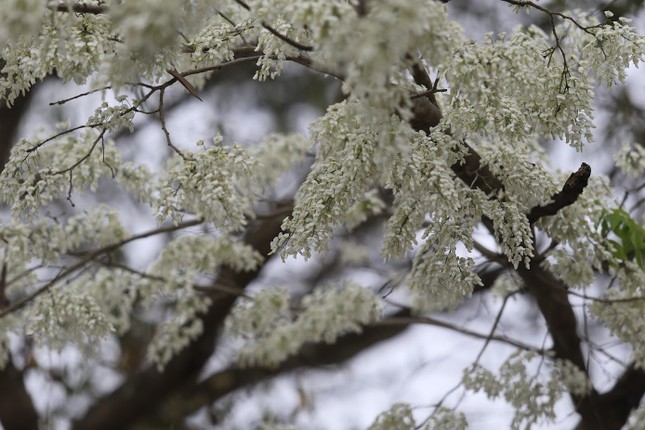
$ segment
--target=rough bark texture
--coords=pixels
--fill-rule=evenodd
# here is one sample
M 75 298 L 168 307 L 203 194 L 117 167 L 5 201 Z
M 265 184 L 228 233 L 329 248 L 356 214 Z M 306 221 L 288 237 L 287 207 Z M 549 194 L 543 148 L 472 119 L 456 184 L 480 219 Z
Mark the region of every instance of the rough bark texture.
M 577 320 L 567 294 L 567 286 L 548 271 L 540 267 L 540 261 L 532 260 L 529 269 L 521 268 L 517 271 L 524 282 L 527 290 L 535 299 L 549 331 L 553 344 L 553 349 L 557 358 L 569 360 L 584 372 L 588 373 L 581 347 L 581 339 L 578 333 Z M 632 409 L 638 406 L 645 391 L 645 372 L 641 369 L 636 369 L 632 364 L 622 375 L 611 390 L 600 395 L 595 389 L 586 396 L 570 395 L 570 396 L 581 419 L 577 430 L 619 430 L 625 423 Z M 489 195 L 494 196 L 498 191 L 503 190 L 503 185 L 482 162 L 481 158 L 477 152 L 465 142 L 461 142 L 466 146 L 467 152 L 464 162 L 453 165 L 452 169 L 458 178 L 470 187 L 477 188 Z M 591 170 L 590 166 L 584 163 L 577 171 L 571 174 L 560 192 L 556 193 L 549 204 L 533 208 L 526 217 L 533 223 L 541 217 L 554 215 L 560 210 L 574 203 L 587 185 Z M 426 118 L 414 118 L 411 124 L 416 129 L 428 132 L 439 123 L 441 116 L 431 109 L 425 108 Z M 412 72 L 416 82 L 431 90 L 431 80 L 425 71 L 417 64 Z M 484 225 L 492 232 L 492 220 L 482 219 Z M 436 103 L 433 96 L 427 99 L 432 103 Z

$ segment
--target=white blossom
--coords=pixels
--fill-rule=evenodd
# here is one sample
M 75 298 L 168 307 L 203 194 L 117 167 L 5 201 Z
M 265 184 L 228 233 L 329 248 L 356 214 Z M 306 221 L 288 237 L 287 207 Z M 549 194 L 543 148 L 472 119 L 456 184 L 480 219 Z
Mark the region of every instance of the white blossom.
M 171 158 L 160 182 L 158 194 L 154 203 L 160 221 L 169 216 L 174 222 L 180 221 L 185 214 L 193 214 L 206 220 L 225 230 L 230 231 L 241 229 L 246 223 L 246 218 L 253 215 L 252 206 L 254 201 L 252 176 L 256 163 L 246 150 L 236 145 L 229 148 L 220 145 L 221 138 L 215 138 L 215 145 L 202 151 L 187 153 L 183 158 L 179 157 Z
M 561 139 L 579 151 L 592 140 L 595 87 L 624 83 L 627 69 L 643 60 L 645 41 L 623 18 L 601 22 L 595 16 L 576 11 L 552 15 L 552 30 L 520 26 L 505 34 L 486 34 L 481 42 L 468 39 L 443 2 L 428 0 L 382 0 L 362 9 L 361 2 L 338 0 L 181 1 L 171 0 L 89 1 L 83 5 L 104 7 L 99 14 L 56 10 L 59 2 L 6 0 L 0 10 L 0 99 L 10 105 L 40 80 L 54 73 L 66 82 L 109 88 L 117 102 L 101 100 L 76 129 L 68 124 L 17 142 L 0 176 L 0 203 L 10 211 L 0 227 L 0 262 L 3 266 L 2 293 L 19 308 L 0 319 L 0 369 L 9 359 L 8 337 L 12 332 L 32 336 L 38 344 L 59 349 L 72 343 L 88 353 L 105 337 L 126 333 L 137 311 L 159 325 L 148 350 L 148 358 L 160 369 L 204 332 L 201 316 L 208 312 L 213 300 L 197 282 L 216 279 L 225 266 L 237 272 L 259 271 L 265 258 L 240 236 L 269 192 L 297 166 L 307 168 L 307 156 L 314 156 L 310 171 L 295 195 L 294 208 L 270 246 L 283 257 L 323 254 L 338 232 L 350 232 L 375 215 L 386 218 L 380 254 L 387 260 L 410 259 L 412 265 L 402 280 L 414 312 L 453 309 L 481 283 L 476 273 L 474 234 L 483 217 L 492 223 L 492 235 L 509 269 L 529 266 L 540 250 L 534 231 L 539 230 L 551 239 L 540 265 L 571 288 L 586 289 L 596 281 L 599 272 L 607 270 L 618 285 L 589 307 L 592 315 L 632 348 L 635 365 L 645 367 L 643 308 L 645 277 L 642 265 L 616 256 L 616 247 L 602 230 L 600 221 L 615 204 L 607 180 L 594 174 L 575 203 L 531 225 L 526 214 L 533 208 L 550 202 L 571 172 L 552 174 L 541 145 L 545 139 Z M 255 147 L 224 145 L 221 135 L 192 151 L 171 146 L 166 165 L 155 175 L 137 161 L 126 161 L 108 134 L 135 129 L 136 121 L 179 72 L 199 89 L 216 70 L 247 59 L 256 62 L 255 80 L 278 78 L 288 60 L 341 80 L 345 100 L 333 105 L 309 127 L 309 136 L 271 134 Z M 350 282 L 315 289 L 299 301 L 284 288 L 268 287 L 248 296 L 241 293 L 226 322 L 226 334 L 238 340 L 237 364 L 275 367 L 310 343 L 333 343 L 345 334 L 358 332 L 381 317 L 382 303 L 371 290 Z M 536 355 L 516 353 L 494 372 L 477 365 L 465 370 L 463 382 L 468 389 L 505 400 L 515 408 L 512 429 L 554 420 L 554 404 L 565 391 L 582 396 L 593 388 L 587 376 L 570 362 L 557 360 L 549 371 L 533 372 Z M 171 238 L 150 265 L 141 270 L 112 267 L 101 258 L 111 259 L 131 237 L 114 206 L 75 204 L 84 193 L 94 193 L 105 180 L 119 184 L 162 223 L 196 218 L 202 224 L 200 232 L 183 232 Z M 410 126 L 413 101 L 428 90 L 410 76 L 412 65 L 425 68 L 441 88 L 434 96 L 444 116 L 433 130 L 417 131 Z M 458 175 L 470 147 L 502 186 L 487 195 Z M 418 428 L 410 405 L 396 404 L 375 419 L 372 430 Z M 623 148 L 616 156 L 617 168 L 639 180 L 645 171 L 645 152 L 637 145 Z M 465 415 L 439 406 L 424 424 L 428 428 L 466 428 Z M 339 244 L 342 264 L 360 264 L 373 256 L 353 241 Z M 505 296 L 521 289 L 521 281 L 511 273 L 497 283 L 495 291 Z M 635 429 L 643 412 L 642 405 L 630 420 Z
M 642 177 L 645 172 L 645 149 L 640 145 L 633 144 L 631 145 L 623 145 L 619 152 L 614 157 L 617 167 L 621 169 L 626 174 L 636 178 Z
M 478 364 L 464 371 L 463 382 L 466 388 L 475 392 L 483 391 L 491 398 L 503 397 L 505 401 L 512 405 L 516 411 L 511 424 L 511 429 L 529 428 L 534 423 L 553 423 L 556 417 L 554 409 L 556 401 L 561 399 L 563 384 L 573 382 L 572 373 L 568 375 L 565 383 L 560 379 L 561 375 L 554 373 L 550 375 L 541 375 L 530 371 L 528 365 L 535 360 L 540 360 L 532 353 L 518 352 L 511 355 L 499 369 L 498 374 L 494 373 Z
M 35 0 L 12 0 L 10 1 L 5 1 L 0 9 L 0 46 L 5 46 L 7 42 L 17 38 L 29 36 L 35 32 L 39 27 L 45 13 L 46 2 Z
M 390 409 L 380 414 L 368 429 L 369 430 L 394 430 L 398 429 L 403 430 L 413 430 L 417 428 L 417 425 L 413 416 L 411 407 L 409 405 L 397 403 L 391 406 Z
M 316 290 L 310 295 L 304 297 L 302 301 L 302 311 L 295 313 L 289 306 L 287 290 L 271 288 L 258 293 L 248 302 L 243 301 L 235 307 L 226 322 L 226 327 L 232 335 L 244 336 L 244 342 L 238 353 L 237 360 L 241 365 L 252 365 L 256 364 L 274 367 L 288 357 L 298 352 L 304 343 L 311 342 L 321 342 L 332 343 L 343 334 L 361 332 L 362 326 L 378 319 L 381 313 L 381 304 L 377 296 L 367 289 L 355 284 L 346 283 L 341 289 L 324 288 Z
M 466 430 L 468 427 L 468 423 L 464 414 L 445 407 L 440 407 L 435 410 L 430 418 L 429 423 L 423 428 L 428 430 L 437 429 L 445 429 Z

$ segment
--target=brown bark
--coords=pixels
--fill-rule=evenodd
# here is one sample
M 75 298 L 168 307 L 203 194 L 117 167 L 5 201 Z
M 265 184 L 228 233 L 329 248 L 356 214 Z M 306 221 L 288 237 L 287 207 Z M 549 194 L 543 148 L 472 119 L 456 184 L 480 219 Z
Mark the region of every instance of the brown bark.
M 25 387 L 24 380 L 24 371 L 18 370 L 10 360 L 2 371 L 0 371 L 0 422 L 4 428 L 8 430 L 13 429 L 38 430 L 38 415 L 35 409 L 30 396 Z
M 95 402 L 82 418 L 75 422 L 73 426 L 75 430 L 93 430 L 125 428 L 155 412 L 159 406 L 174 392 L 195 383 L 204 365 L 215 349 L 217 334 L 237 296 L 221 295 L 213 298 L 213 304 L 202 318 L 204 331 L 194 342 L 170 361 L 162 373 L 154 367 L 149 367 L 125 381 L 118 389 Z M 267 258 L 270 251 L 270 241 L 280 232 L 281 216 L 252 223 L 245 234 L 245 241 Z M 225 285 L 243 288 L 257 277 L 261 268 L 255 271 L 239 273 L 224 267 L 220 272 L 217 282 Z
M 10 152 L 13 145 L 15 143 L 17 131 L 23 116 L 30 103 L 34 88 L 33 87 L 25 94 L 20 96 L 15 99 L 11 108 L 4 102 L 0 100 L 0 173 L 9 159 Z M 0 58 L 0 70 L 2 66 L 2 61 Z
M 524 282 L 528 292 L 535 298 L 539 309 L 546 322 L 553 344 L 553 349 L 557 358 L 569 360 L 584 372 L 588 373 L 581 347 L 581 339 L 577 331 L 577 321 L 567 294 L 567 286 L 548 271 L 540 267 L 540 262 L 532 260 L 529 269 L 521 268 L 517 271 Z M 580 417 L 579 430 L 619 430 L 624 424 L 632 409 L 638 406 L 645 391 L 645 372 L 630 366 L 616 383 L 612 389 L 601 395 L 595 389 L 586 396 L 569 394 Z M 464 163 L 452 165 L 452 171 L 468 186 L 479 189 L 492 197 L 504 186 L 482 162 L 481 158 L 477 152 L 465 142 L 461 142 L 466 146 L 467 152 Z M 590 174 L 590 167 L 583 163 L 579 170 L 570 176 L 559 193 L 554 195 L 550 204 L 533 208 L 526 217 L 533 222 L 542 217 L 554 215 L 561 209 L 574 203 L 585 188 Z M 414 118 L 411 124 L 417 130 L 428 132 L 439 123 L 440 116 L 430 109 L 425 109 L 426 118 Z M 432 90 L 431 80 L 423 68 L 416 65 L 412 72 L 415 82 Z M 483 219 L 484 225 L 492 231 L 492 220 Z M 427 100 L 436 104 L 433 93 Z
M 0 371 L 0 422 L 5 429 L 38 429 L 38 416 L 24 382 L 24 371 L 16 367 L 10 356 L 8 364 Z M 17 131 L 22 118 L 30 102 L 32 90 L 16 99 L 12 107 L 0 101 L 0 171 L 1 173 L 9 157 L 10 152 L 16 138 Z M 5 293 L 6 273 L 6 262 L 1 266 L 0 283 L 0 310 L 10 305 Z M 0 58 L 0 69 L 4 62 Z
M 158 418 L 165 424 L 175 422 L 196 411 L 203 406 L 211 404 L 238 389 L 251 386 L 267 378 L 286 373 L 299 368 L 317 367 L 345 362 L 364 350 L 401 333 L 408 328 L 403 325 L 396 326 L 368 326 L 360 333 L 353 333 L 341 337 L 333 344 L 322 343 L 305 345 L 301 350 L 299 354 L 286 360 L 276 368 L 255 367 L 243 368 L 229 368 L 214 374 L 197 384 L 189 386 L 184 390 L 176 392 L 158 411 Z M 398 312 L 395 316 L 410 316 L 409 312 L 406 310 Z

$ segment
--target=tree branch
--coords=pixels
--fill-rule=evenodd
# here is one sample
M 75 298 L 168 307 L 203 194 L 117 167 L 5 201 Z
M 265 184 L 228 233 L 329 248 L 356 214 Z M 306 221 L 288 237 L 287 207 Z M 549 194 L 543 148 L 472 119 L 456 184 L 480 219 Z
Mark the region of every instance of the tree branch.
M 577 330 L 577 319 L 568 298 L 567 286 L 548 271 L 540 267 L 539 261 L 534 258 L 529 269 L 520 267 L 517 271 L 526 286 L 529 293 L 536 299 L 538 307 L 545 320 L 551 337 L 556 358 L 567 360 L 587 374 L 587 370 L 581 347 L 581 340 Z M 645 390 L 645 376 L 642 370 L 631 369 L 627 371 L 612 390 L 601 395 L 594 389 L 587 395 L 570 394 L 576 410 L 582 417 L 578 430 L 620 430 L 633 406 L 638 404 Z M 465 142 L 461 142 L 468 148 L 464 163 L 451 166 L 456 175 L 468 186 L 479 189 L 489 195 L 493 195 L 503 189 L 503 185 L 489 170 L 486 166 L 482 166 L 479 154 Z M 552 197 L 553 202 L 543 207 L 533 208 L 528 216 L 533 222 L 543 216 L 553 215 L 563 208 L 574 203 L 587 185 L 591 170 L 584 162 L 579 169 L 569 177 L 562 189 Z M 412 119 L 411 124 L 415 129 L 429 132 L 437 124 L 429 117 Z M 431 80 L 423 68 L 415 67 L 412 73 L 416 83 L 427 87 Z M 625 402 L 618 415 L 614 417 L 604 413 L 618 402 Z M 487 228 L 492 231 L 492 220 L 484 219 L 483 221 Z
M 598 399 L 598 403 L 606 422 L 604 429 L 619 429 L 623 426 L 632 410 L 638 407 L 645 392 L 645 370 L 638 368 L 633 364 L 628 367 L 615 384 L 609 391 L 600 395 Z M 589 422 L 583 414 L 582 420 L 576 429 L 585 430 L 597 428 L 593 422 Z
M 2 390 L 2 395 L 0 395 L 0 422 L 5 429 L 11 429 L 38 430 L 38 415 L 24 384 L 23 371 L 16 369 L 11 359 L 0 372 L 0 386 Z
M 197 219 L 179 224 L 155 229 L 131 236 L 125 239 L 92 251 L 88 252 L 83 259 L 59 272 L 56 276 L 44 285 L 25 297 L 0 310 L 0 319 L 5 316 L 11 313 L 21 309 L 42 294 L 46 292 L 62 279 L 78 270 L 101 255 L 109 253 L 114 251 L 128 243 L 162 233 L 178 230 L 203 223 L 203 220 Z
M 71 10 L 76 13 L 84 13 L 97 15 L 105 13 L 108 11 L 108 6 L 100 5 L 95 5 L 83 3 L 73 3 L 71 6 Z M 54 10 L 58 12 L 70 12 L 70 7 L 65 3 L 61 3 L 56 5 Z
M 354 333 L 343 336 L 332 344 L 322 343 L 306 345 L 302 348 L 299 354 L 286 360 L 274 369 L 259 367 L 238 368 L 234 367 L 213 374 L 200 383 L 173 394 L 158 411 L 162 424 L 174 422 L 196 411 L 201 407 L 212 403 L 235 390 L 255 384 L 267 378 L 286 373 L 304 367 L 318 367 L 326 365 L 343 363 L 357 354 L 383 341 L 391 338 L 403 332 L 409 327 L 405 325 L 375 325 L 364 327 L 362 333 Z M 396 314 L 402 317 L 410 314 L 406 309 Z
M 541 217 L 554 215 L 559 211 L 564 208 L 575 203 L 588 184 L 588 180 L 592 171 L 588 164 L 582 163 L 579 169 L 575 172 L 571 174 L 565 183 L 561 191 L 555 194 L 551 198 L 552 202 L 544 206 L 537 206 L 531 209 L 528 219 L 531 224 L 535 223 Z
M 101 399 L 97 400 L 84 416 L 73 424 L 74 430 L 108 430 L 126 427 L 149 416 L 155 415 L 159 406 L 177 390 L 185 389 L 196 383 L 203 366 L 212 355 L 216 345 L 217 334 L 236 299 L 235 295 L 219 295 L 208 310 L 200 319 L 204 328 L 202 334 L 186 348 L 170 360 L 163 372 L 159 372 L 155 367 L 149 367 L 128 379 L 117 389 Z M 254 248 L 268 260 L 271 240 L 279 233 L 283 216 L 278 216 L 250 222 L 244 236 L 245 242 Z M 258 276 L 261 267 L 254 271 L 238 273 L 227 267 L 222 267 L 215 283 L 227 286 L 242 289 Z

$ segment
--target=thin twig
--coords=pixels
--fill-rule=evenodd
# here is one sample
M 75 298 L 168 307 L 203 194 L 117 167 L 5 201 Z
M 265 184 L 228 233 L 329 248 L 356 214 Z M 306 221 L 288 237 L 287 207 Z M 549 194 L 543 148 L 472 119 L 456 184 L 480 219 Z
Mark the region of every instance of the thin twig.
M 160 90 L 159 101 L 159 107 L 158 111 L 159 119 L 161 126 L 163 132 L 168 146 L 183 159 L 186 160 L 187 158 L 180 149 L 173 144 L 170 135 L 166 125 L 165 112 L 163 107 L 164 99 L 165 87 Z
M 473 364 L 477 364 L 483 355 L 492 338 L 494 337 L 494 334 L 501 319 L 503 313 L 505 309 L 507 303 L 509 299 L 513 294 L 509 294 L 504 297 L 502 305 L 496 317 L 492 327 L 488 336 L 485 342 L 477 356 Z
M 568 294 L 587 300 L 602 303 L 608 304 L 621 303 L 630 303 L 637 302 L 645 300 L 645 296 L 637 296 L 621 298 L 612 299 L 590 296 L 571 290 L 568 290 Z
M 587 33 L 596 36 L 588 29 L 599 27 L 600 25 L 586 27 L 577 22 L 574 18 L 565 14 L 558 12 L 554 12 L 531 1 L 509 0 L 500 0 L 503 2 L 514 5 L 520 7 L 531 7 L 544 13 L 549 15 L 551 17 L 556 16 L 569 21 L 573 23 L 577 27 L 581 30 Z
M 504 336 L 485 334 L 480 333 L 446 322 L 429 317 L 395 317 L 372 324 L 378 326 L 390 326 L 404 325 L 423 324 L 435 326 L 455 331 L 471 337 L 487 340 L 492 340 L 508 344 L 524 350 L 541 354 L 547 354 L 546 350 L 539 348 L 530 345 Z
M 82 268 L 88 263 L 94 260 L 100 255 L 111 252 L 119 248 L 128 243 L 155 235 L 179 230 L 204 223 L 202 219 L 196 219 L 179 224 L 155 229 L 144 232 L 103 247 L 90 252 L 85 257 L 75 264 L 64 269 L 60 272 L 55 277 L 32 293 L 0 311 L 0 318 L 23 308 L 36 298 L 46 292 L 57 283 L 69 275 Z
M 62 105 L 73 100 L 89 95 L 93 94 L 100 91 L 103 91 L 111 89 L 111 86 L 106 86 L 104 87 L 85 92 L 71 97 L 66 99 L 62 99 L 54 102 L 50 102 L 49 104 L 50 106 L 55 105 Z
M 252 297 L 246 294 L 244 290 L 217 283 L 208 286 L 198 285 L 192 285 L 193 290 L 205 293 L 221 292 L 230 295 L 238 296 L 252 299 Z M 133 274 L 145 279 L 149 279 L 154 281 L 168 283 L 168 279 L 163 277 L 146 273 L 132 268 L 124 264 L 114 261 L 93 260 L 98 263 L 111 268 L 116 268 Z
M 262 20 L 261 24 L 264 28 L 283 41 L 288 44 L 300 50 L 305 51 L 313 51 L 313 46 L 305 45 L 291 39 L 287 36 L 279 32 Z M 250 11 L 251 7 L 247 3 L 242 0 L 235 0 L 235 2 L 242 6 L 245 10 Z

